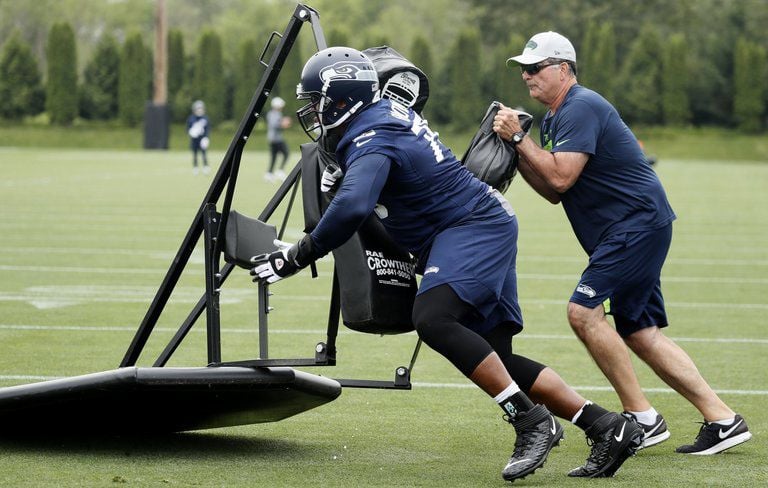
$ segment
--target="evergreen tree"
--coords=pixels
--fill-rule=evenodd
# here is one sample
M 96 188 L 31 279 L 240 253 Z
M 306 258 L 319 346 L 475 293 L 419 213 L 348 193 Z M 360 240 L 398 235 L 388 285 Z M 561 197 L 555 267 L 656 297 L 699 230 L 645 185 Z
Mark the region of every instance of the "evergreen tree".
M 424 37 L 420 36 L 414 38 L 410 51 L 410 55 L 406 56 L 413 64 L 423 71 L 427 77 L 430 91 L 430 95 L 423 111 L 423 115 L 428 118 L 428 114 L 431 113 L 430 109 L 431 103 L 428 101 L 432 99 L 431 93 L 436 83 L 436 75 L 433 62 L 431 49 L 429 44 Z
M 231 120 L 233 117 L 233 108 L 236 83 L 235 78 L 235 73 L 230 63 L 223 61 L 224 66 L 223 75 L 223 103 L 221 120 Z M 237 119 L 240 120 L 244 110 L 242 107 L 238 108 Z
M 616 49 L 617 41 L 612 23 L 606 22 L 601 25 L 598 34 L 598 43 L 595 47 L 597 54 L 593 61 L 593 83 L 590 87 L 599 92 L 603 97 L 612 102 L 615 102 L 615 81 L 618 68 Z M 581 69 L 579 66 L 578 71 L 578 76 L 581 77 Z
M 185 122 L 190 112 L 192 103 L 196 100 L 193 94 L 193 87 L 195 76 L 196 64 L 197 66 L 195 53 L 190 53 L 184 55 L 183 69 L 183 82 L 180 88 L 171 100 L 172 106 L 172 117 L 174 122 L 181 123 Z
M 451 70 L 450 79 L 451 94 L 449 99 L 450 115 L 450 121 L 457 130 L 468 130 L 476 127 L 486 105 L 483 99 L 480 84 L 481 62 L 481 55 L 480 36 L 476 29 L 467 28 L 460 32 L 452 51 L 451 59 L 455 60 L 455 68 Z
M 78 114 L 77 75 L 77 66 L 74 33 L 69 23 L 55 23 L 50 30 L 47 46 L 47 59 L 48 65 L 46 99 L 46 109 L 49 115 L 51 123 L 59 125 L 70 125 Z
M 597 22 L 593 21 L 588 24 L 582 46 L 578 53 L 577 60 L 577 76 L 580 84 L 597 92 L 609 101 L 614 102 L 614 81 L 617 75 L 616 48 L 616 41 L 613 26 L 610 22 Z
M 418 34 L 414 39 L 410 49 L 410 55 L 406 56 L 410 61 L 424 72 L 428 78 L 435 75 L 435 70 L 432 53 L 430 45 L 424 37 Z
M 755 84 L 762 90 L 762 95 L 757 102 L 761 107 L 761 120 L 763 121 L 762 128 L 765 129 L 768 122 L 768 51 L 763 47 L 758 45 L 755 54 L 755 67 L 756 79 L 759 81 Z
M 42 85 L 40 72 L 36 61 L 29 46 L 21 41 L 20 35 L 16 32 L 5 45 L 0 60 L 0 105 L 0 117 L 17 120 L 29 115 L 36 115 L 44 110 L 45 100 L 45 92 Z
M 168 96 L 168 101 L 170 108 L 172 120 L 177 123 L 185 121 L 188 114 L 190 104 L 189 100 L 191 96 L 184 91 L 189 92 L 189 62 L 185 55 L 183 37 L 181 30 L 171 29 L 168 34 L 168 76 L 167 80 Z
M 349 36 L 346 30 L 340 29 L 335 27 L 330 29 L 327 39 L 327 43 L 328 47 L 339 46 L 343 46 L 352 47 L 361 50 L 365 48 L 350 45 Z
M 747 132 L 758 132 L 762 127 L 761 117 L 765 111 L 765 95 L 766 51 L 758 45 L 743 38 L 739 38 L 736 44 L 734 55 L 734 105 L 733 109 L 734 115 L 740 129 Z
M 261 76 L 263 72 L 263 68 L 257 60 L 260 53 L 256 43 L 253 39 L 246 39 L 241 43 L 239 53 L 237 67 L 235 73 L 236 77 L 235 92 L 233 106 L 233 116 L 236 120 L 240 120 L 249 106 Z
M 120 60 L 118 92 L 118 111 L 120 119 L 129 126 L 136 126 L 142 121 L 146 103 L 150 95 L 149 87 L 152 79 L 150 65 L 151 61 L 148 48 L 145 46 L 140 33 L 133 33 L 127 38 L 123 47 Z
M 452 122 L 452 113 L 451 102 L 454 95 L 452 86 L 453 74 L 456 68 L 456 63 L 449 61 L 453 58 L 454 52 L 450 50 L 447 54 L 447 61 L 443 61 L 435 76 L 430 84 L 430 100 L 428 104 L 429 110 L 430 122 L 433 118 L 437 127 L 443 127 Z
M 364 42 L 363 47 L 365 49 L 372 47 L 387 46 L 394 47 L 389 39 L 386 36 L 379 34 L 367 36 Z M 402 53 L 399 48 L 395 48 L 397 51 Z
M 650 124 L 658 124 L 661 120 L 661 66 L 658 58 L 661 51 L 661 45 L 658 32 L 655 27 L 647 23 L 641 30 L 637 38 L 632 45 L 622 68 L 619 85 L 624 89 L 616 95 L 622 117 L 629 122 L 636 122 Z
M 690 75 L 687 60 L 687 47 L 684 35 L 678 33 L 671 36 L 665 45 L 662 54 L 662 106 L 665 123 L 671 125 L 686 125 L 690 120 L 690 110 L 688 92 L 688 79 Z
M 600 69 L 599 48 L 600 43 L 599 34 L 601 24 L 594 20 L 590 20 L 587 24 L 584 37 L 577 56 L 578 75 L 579 83 L 600 93 L 600 91 L 597 87 Z
M 274 93 L 285 100 L 286 105 L 282 112 L 287 115 L 292 115 L 299 107 L 304 105 L 307 101 L 300 101 L 296 99 L 296 87 L 300 80 L 303 67 L 306 60 L 303 57 L 301 45 L 301 39 L 299 36 L 294 43 L 285 61 L 274 87 Z M 255 82 L 251 87 L 251 95 L 256 88 Z M 258 82 L 258 76 L 254 79 Z
M 167 81 L 168 97 L 171 101 L 183 86 L 185 79 L 185 59 L 183 37 L 182 32 L 177 29 L 171 29 L 168 33 L 168 74 Z
M 98 44 L 93 58 L 86 67 L 83 74 L 84 81 L 80 91 L 80 115 L 87 119 L 109 120 L 117 117 L 118 111 L 118 93 L 120 58 L 119 47 L 114 37 L 110 35 L 104 35 Z
M 531 99 L 526 85 L 522 78 L 520 67 L 514 63 L 506 64 L 506 60 L 520 53 L 528 40 L 518 33 L 514 33 L 509 36 L 509 41 L 497 47 L 492 58 L 488 63 L 488 71 L 486 78 L 494 81 L 487 96 L 487 101 L 496 100 L 510 107 L 520 109 L 533 114 L 544 110 L 543 106 Z M 478 117 L 477 123 L 481 122 Z
M 225 92 L 226 88 L 221 39 L 218 34 L 208 29 L 202 35 L 199 42 L 196 59 L 192 94 L 194 99 L 199 99 L 205 101 L 207 114 L 213 124 L 220 122 L 225 119 Z

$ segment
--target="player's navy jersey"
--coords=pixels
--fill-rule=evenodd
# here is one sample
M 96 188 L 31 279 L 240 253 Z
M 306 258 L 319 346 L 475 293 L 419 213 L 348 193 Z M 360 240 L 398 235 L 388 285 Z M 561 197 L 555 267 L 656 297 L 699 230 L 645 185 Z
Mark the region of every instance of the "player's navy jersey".
M 576 84 L 569 91 L 563 103 L 553 115 L 547 114 L 541 124 L 541 146 L 552 152 L 579 152 L 589 154 L 589 158 L 581 174 L 574 185 L 561 195 L 561 201 L 575 233 L 584 250 L 591 255 L 598 243 L 607 236 L 623 232 L 638 231 L 661 228 L 676 218 L 658 177 L 647 162 L 637 140 L 613 106 L 597 93 Z
M 486 184 L 473 177 L 460 163 L 453 154 L 438 138 L 438 134 L 429 129 L 425 120 L 413 111 L 387 99 L 383 99 L 367 108 L 351 121 L 337 148 L 337 158 L 346 173 L 348 164 L 354 165 L 361 156 L 372 154 L 379 154 L 388 157 L 392 162 L 386 182 L 377 202 L 386 209 L 377 212 L 390 235 L 416 255 L 421 256 L 429 247 L 436 234 L 445 229 L 472 218 L 472 211 L 487 199 L 493 199 Z

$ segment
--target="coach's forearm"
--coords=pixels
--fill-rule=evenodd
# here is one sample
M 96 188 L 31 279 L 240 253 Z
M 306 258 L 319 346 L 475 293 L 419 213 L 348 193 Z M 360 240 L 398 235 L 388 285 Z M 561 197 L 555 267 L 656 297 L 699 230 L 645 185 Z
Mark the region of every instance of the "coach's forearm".
M 537 172 L 533 169 L 525 158 L 521 156 L 519 160 L 518 169 L 520 173 L 529 185 L 539 194 L 551 203 L 556 204 L 560 203 L 560 195 L 545 182 Z
M 589 158 L 589 154 L 578 152 L 551 152 L 538 146 L 531 137 L 527 136 L 516 147 L 518 153 L 528 161 L 529 165 L 544 182 L 553 190 L 559 194 L 564 193 L 576 183 Z

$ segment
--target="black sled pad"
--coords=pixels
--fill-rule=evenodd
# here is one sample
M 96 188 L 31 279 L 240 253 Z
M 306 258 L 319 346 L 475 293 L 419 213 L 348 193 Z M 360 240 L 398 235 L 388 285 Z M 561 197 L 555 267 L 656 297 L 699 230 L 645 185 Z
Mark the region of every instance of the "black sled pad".
M 139 432 L 165 433 L 278 421 L 332 401 L 341 394 L 341 386 L 337 381 L 285 367 L 263 368 L 224 367 L 175 368 L 165 367 L 128 367 L 109 371 L 24 385 L 0 388 L 0 437 L 5 433 L 43 434 L 58 433 L 122 434 Z

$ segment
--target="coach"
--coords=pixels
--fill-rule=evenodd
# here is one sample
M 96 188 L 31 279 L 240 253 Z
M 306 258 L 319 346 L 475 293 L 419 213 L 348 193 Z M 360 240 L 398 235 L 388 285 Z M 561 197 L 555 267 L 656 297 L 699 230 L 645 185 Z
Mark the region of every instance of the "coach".
M 621 119 L 615 108 L 599 94 L 578 84 L 576 77 L 576 52 L 570 41 L 558 33 L 546 32 L 534 35 L 525 46 L 522 54 L 509 59 L 507 63 L 519 65 L 530 96 L 549 108 L 540 125 L 540 147 L 521 129 L 516 111 L 503 107 L 494 120 L 494 129 L 502 138 L 512 141 L 521 157 L 519 170 L 528 183 L 541 195 L 554 204 L 561 202 L 577 238 L 590 259 L 568 303 L 568 322 L 619 395 L 627 416 L 637 420 L 645 430 L 644 447 L 664 441 L 670 436 L 666 423 L 645 397 L 632 366 L 627 346 L 649 365 L 660 378 L 694 405 L 705 418 L 694 444 L 678 447 L 677 452 L 692 454 L 714 454 L 749 440 L 751 435 L 744 419 L 729 408 L 708 385 L 687 353 L 660 331 L 668 325 L 660 283 L 660 274 L 671 242 L 674 214 L 658 177 L 646 160 L 635 136 Z M 613 315 L 615 329 L 607 322 L 606 313 Z

